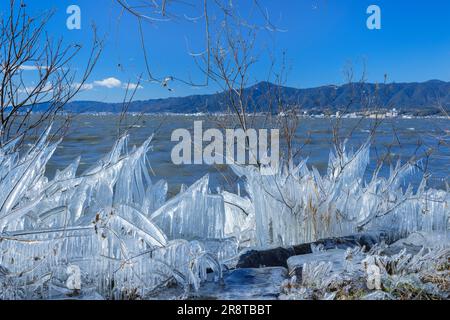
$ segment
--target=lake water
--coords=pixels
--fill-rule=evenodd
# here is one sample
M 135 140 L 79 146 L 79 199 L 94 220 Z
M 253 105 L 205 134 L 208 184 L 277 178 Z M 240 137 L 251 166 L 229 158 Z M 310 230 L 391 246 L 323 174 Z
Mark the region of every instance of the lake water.
M 205 165 L 174 165 L 171 160 L 171 151 L 177 142 L 171 142 L 171 134 L 174 129 L 185 128 L 192 132 L 194 121 L 204 120 L 204 129 L 209 127 L 226 126 L 227 121 L 204 116 L 182 116 L 142 115 L 140 116 L 129 116 L 122 122 L 122 126 L 130 127 L 130 146 L 141 143 L 154 132 L 153 149 L 148 155 L 154 180 L 165 179 L 169 184 L 169 193 L 173 195 L 178 192 L 181 184 L 189 185 L 206 173 L 210 174 L 212 187 L 220 186 L 232 190 L 235 186 L 235 177 L 226 165 L 213 166 Z M 450 153 L 448 133 L 450 128 L 450 121 L 445 119 L 385 119 L 377 130 L 371 150 L 371 161 L 367 176 L 369 177 L 378 160 L 384 158 L 390 145 L 390 158 L 395 162 L 397 158 L 407 161 L 415 154 L 421 155 L 427 150 L 433 150 L 431 156 L 420 163 L 419 167 L 424 168 L 431 174 L 429 185 L 443 189 L 448 181 L 450 169 Z M 116 115 L 92 115 L 82 114 L 75 117 L 66 136 L 49 163 L 46 174 L 52 178 L 56 169 L 62 169 L 74 160 L 77 156 L 81 155 L 79 174 L 93 164 L 111 149 L 118 135 L 120 117 Z M 302 146 L 299 157 L 308 157 L 308 164 L 315 167 L 322 173 L 326 172 L 329 154 L 332 146 L 333 119 L 321 118 L 302 118 L 297 131 L 296 146 Z M 375 120 L 343 119 L 342 127 L 344 132 L 352 130 L 352 134 L 347 146 L 356 148 L 367 139 Z M 417 185 L 421 178 L 419 169 L 417 173 L 409 182 Z M 447 140 L 443 141 L 437 138 L 447 132 Z M 382 175 L 388 171 L 387 165 Z M 257 119 L 258 124 L 264 122 Z

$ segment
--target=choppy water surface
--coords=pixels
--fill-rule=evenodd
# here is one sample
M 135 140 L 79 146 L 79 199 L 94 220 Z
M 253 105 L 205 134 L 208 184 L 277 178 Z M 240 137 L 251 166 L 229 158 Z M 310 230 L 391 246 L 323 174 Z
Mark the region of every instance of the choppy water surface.
M 178 192 L 181 184 L 189 185 L 206 173 L 210 173 L 212 183 L 228 189 L 233 187 L 233 176 L 226 165 L 217 166 L 199 165 L 174 165 L 170 157 L 171 151 L 177 142 L 171 142 L 171 132 L 178 128 L 186 128 L 192 132 L 194 121 L 204 120 L 204 129 L 210 127 L 220 127 L 222 123 L 209 117 L 144 115 L 144 116 L 129 116 L 121 124 L 130 128 L 130 144 L 139 144 L 154 132 L 153 149 L 148 156 L 153 172 L 154 180 L 163 179 L 168 181 L 171 195 Z M 384 159 L 390 146 L 390 159 L 407 161 L 415 154 L 421 155 L 427 150 L 433 150 L 431 156 L 420 163 L 420 167 L 431 173 L 429 184 L 435 187 L 444 188 L 449 177 L 450 167 L 450 151 L 448 140 L 444 143 L 438 139 L 450 128 L 450 121 L 443 119 L 386 119 L 378 128 L 371 151 L 371 160 L 368 177 L 379 159 Z M 93 164 L 109 151 L 118 135 L 119 115 L 91 115 L 83 114 L 75 117 L 65 138 L 50 161 L 46 174 L 52 177 L 56 169 L 63 168 L 81 154 L 80 173 Z M 326 170 L 330 149 L 332 145 L 333 119 L 309 119 L 301 119 L 297 132 L 296 146 L 302 146 L 300 157 L 308 157 L 309 166 L 314 166 L 322 173 Z M 342 125 L 344 131 L 352 130 L 353 133 L 347 146 L 357 148 L 367 138 L 375 120 L 365 120 L 360 123 L 360 119 L 344 119 Z M 421 180 L 420 169 L 416 173 L 409 182 L 416 184 Z

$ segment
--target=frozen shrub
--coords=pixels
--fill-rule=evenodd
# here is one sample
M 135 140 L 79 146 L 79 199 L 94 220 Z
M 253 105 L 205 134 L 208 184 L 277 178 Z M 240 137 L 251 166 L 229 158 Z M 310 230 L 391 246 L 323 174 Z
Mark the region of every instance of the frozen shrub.
M 79 176 L 76 176 L 79 158 L 65 169 L 57 172 L 52 180 L 45 177 L 45 165 L 59 144 L 47 141 L 50 127 L 31 148 L 20 154 L 14 147 L 16 141 L 12 141 L 0 150 L 0 255 L 2 298 L 50 298 L 48 287 L 59 288 L 71 282 L 69 287 L 94 288 L 105 298 L 143 298 L 154 290 L 171 283 L 181 285 L 187 293 L 190 288 L 197 289 L 206 278 L 208 269 L 216 273 L 216 278 L 221 276 L 221 262 L 235 256 L 238 250 L 230 238 L 211 255 L 201 240 L 207 238 L 224 238 L 225 212 L 222 196 L 209 194 L 207 176 L 173 199 L 166 202 L 167 184 L 163 181 L 153 184 L 148 173 L 147 158 L 151 137 L 139 147 L 127 150 L 128 137 L 124 136 L 117 140 L 112 150 L 95 165 Z M 77 279 L 68 279 L 67 266 L 76 266 L 79 273 Z M 189 241 L 196 238 L 200 241 Z
M 375 171 L 370 181 L 365 181 L 364 176 L 369 160 L 370 145 L 367 143 L 355 152 L 345 152 L 345 146 L 343 154 L 331 153 L 327 173 L 322 177 L 315 168 L 309 169 L 303 160 L 297 167 L 285 166 L 273 175 L 263 175 L 257 167 L 233 165 L 234 173 L 245 179 L 247 191 L 250 197 L 255 215 L 256 244 L 262 247 L 270 245 L 291 245 L 310 242 L 323 238 L 334 236 L 342 236 L 369 230 L 389 230 L 403 236 L 416 231 L 447 231 L 449 224 L 449 193 L 443 190 L 427 189 L 424 180 L 414 193 L 412 186 L 402 189 L 402 183 L 408 175 L 414 173 L 414 166 L 409 163 L 402 166 L 399 162 L 392 168 L 388 177 L 379 177 L 379 170 Z

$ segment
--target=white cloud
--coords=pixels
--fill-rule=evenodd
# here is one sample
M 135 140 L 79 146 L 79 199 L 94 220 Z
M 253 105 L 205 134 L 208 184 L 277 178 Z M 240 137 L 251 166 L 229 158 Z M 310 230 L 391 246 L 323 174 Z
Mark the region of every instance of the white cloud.
M 137 83 L 121 83 L 123 82 L 118 79 L 113 77 L 109 77 L 102 80 L 97 80 L 91 83 L 87 83 L 83 86 L 85 90 L 90 90 L 94 88 L 95 87 L 118 88 L 126 89 L 130 90 L 143 89 L 143 86 Z
M 122 86 L 123 89 L 133 90 L 138 89 L 143 89 L 143 86 L 139 84 L 135 83 L 126 83 L 125 85 L 125 82 Z
M 79 88 L 81 85 L 81 91 L 87 91 L 92 90 L 96 87 L 114 88 L 118 88 L 131 90 L 143 89 L 143 86 L 137 83 L 123 83 L 118 79 L 113 77 L 109 77 L 102 80 L 98 80 L 91 82 L 86 82 L 83 84 L 76 82 L 72 84 L 72 88 Z M 30 86 L 31 87 L 26 87 L 19 90 L 20 93 L 24 93 L 32 91 L 35 88 Z M 42 91 L 51 91 L 53 88 L 48 84 L 46 84 Z M 26 70 L 31 70 L 30 68 Z
M 20 65 L 19 68 L 20 70 L 29 71 L 33 71 L 41 69 L 46 69 L 49 67 L 45 66 L 29 65 Z
M 116 88 L 121 86 L 122 82 L 119 80 L 113 77 L 109 77 L 102 80 L 93 81 L 95 82 L 93 84 L 97 86 L 109 88 Z

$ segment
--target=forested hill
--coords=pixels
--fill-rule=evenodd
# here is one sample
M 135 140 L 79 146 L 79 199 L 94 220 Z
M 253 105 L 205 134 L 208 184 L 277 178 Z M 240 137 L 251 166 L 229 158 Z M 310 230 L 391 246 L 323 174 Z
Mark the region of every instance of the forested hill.
M 349 110 L 356 111 L 369 108 L 380 108 L 390 109 L 395 108 L 401 112 L 413 114 L 435 114 L 439 112 L 438 103 L 446 108 L 450 107 L 450 83 L 438 80 L 432 80 L 426 82 L 418 83 L 362 84 L 356 83 L 337 86 L 332 85 L 306 89 L 302 89 L 280 86 L 267 82 L 261 82 L 244 90 L 252 111 L 255 107 L 259 112 L 274 111 L 273 103 L 269 103 L 275 97 L 280 97 L 283 103 L 297 106 L 301 109 L 315 112 L 334 111 L 349 107 Z M 164 112 L 177 113 L 220 112 L 226 109 L 226 101 L 224 92 L 206 95 L 194 95 L 183 97 L 174 97 L 162 99 L 154 99 L 139 101 L 134 101 L 129 105 L 128 112 L 160 113 Z M 66 110 L 74 112 L 120 112 L 123 107 L 122 103 L 108 103 L 93 101 L 77 101 L 67 104 Z M 45 104 L 38 108 L 45 108 Z

